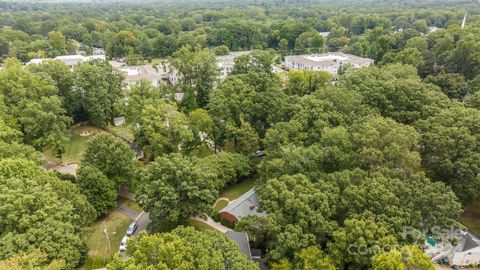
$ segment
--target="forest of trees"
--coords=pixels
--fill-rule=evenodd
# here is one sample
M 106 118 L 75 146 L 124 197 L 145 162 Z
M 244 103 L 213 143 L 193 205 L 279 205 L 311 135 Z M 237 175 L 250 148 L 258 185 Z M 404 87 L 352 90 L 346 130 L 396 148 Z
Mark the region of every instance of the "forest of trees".
M 254 179 L 261 210 L 267 213 L 266 217 L 247 216 L 236 223 L 235 230 L 248 232 L 252 246 L 262 250 L 271 269 L 435 269 L 421 248 L 427 236 L 438 237 L 429 228 L 466 229 L 458 220 L 466 206 L 480 199 L 480 5 L 470 1 L 399 1 L 394 5 L 384 1 L 337 1 L 235 1 L 171 1 L 137 4 L 37 2 L 0 2 L 0 224 L 0 269 L 74 269 L 84 262 L 89 252 L 84 239 L 85 227 L 114 209 L 121 187 L 129 187 L 151 219 L 150 232 L 128 242 L 127 259 L 117 254 L 106 269 L 258 269 L 255 264 L 246 260 L 234 243 L 215 232 L 201 232 L 185 226 L 191 216 L 212 216 L 212 206 L 224 188 L 247 179 Z M 180 74 L 179 84 L 154 86 L 145 80 L 127 89 L 123 85 L 124 75 L 106 61 L 94 60 L 70 68 L 56 60 L 24 66 L 32 58 L 50 58 L 83 50 L 88 54 L 95 48 L 105 48 L 108 59 L 138 57 L 148 60 L 163 58 Z M 87 145 L 75 177 L 44 170 L 46 148 L 61 161 L 72 125 L 87 120 L 93 127 L 106 128 L 117 115 L 123 115 L 132 126 L 133 142 L 145 151 L 145 159 L 139 162 L 127 142 L 108 133 L 96 134 Z M 345 69 L 337 76 L 321 71 L 291 70 L 273 74 L 272 69 L 285 55 L 322 52 L 339 51 L 374 59 L 376 65 L 360 69 Z M 214 56 L 240 50 L 252 51 L 235 59 L 235 66 L 227 78 L 221 82 Z M 362 246 L 377 252 L 351 252 L 351 247 Z M 182 101 L 175 101 L 173 93 L 184 93 Z M 468 9 L 466 27 L 459 26 Z M 260 150 L 266 153 L 261 159 L 255 153 Z M 331 32 L 326 39 L 318 32 Z M 375 250 L 379 247 L 392 247 L 388 250 Z

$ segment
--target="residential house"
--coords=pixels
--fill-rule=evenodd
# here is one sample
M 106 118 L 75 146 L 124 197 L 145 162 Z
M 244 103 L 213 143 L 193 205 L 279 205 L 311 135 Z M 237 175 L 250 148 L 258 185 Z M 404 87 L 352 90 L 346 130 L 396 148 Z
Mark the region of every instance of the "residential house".
M 162 81 L 167 79 L 167 75 L 161 67 L 155 66 L 148 64 L 149 65 L 133 66 L 122 66 L 116 67 L 125 74 L 124 86 L 129 87 L 135 84 L 142 80 L 149 81 L 155 87 L 159 86 L 162 82 Z
M 234 241 L 235 242 L 236 242 L 239 247 L 241 252 L 244 254 L 249 261 L 252 261 L 252 256 L 250 247 L 248 234 L 245 232 L 238 232 L 230 230 L 225 233 L 225 234 L 229 239 Z
M 227 205 L 226 207 L 219 211 L 219 215 L 221 220 L 225 220 L 233 224 L 237 222 L 242 218 L 249 215 L 262 216 L 266 216 L 266 213 L 258 211 L 259 203 L 257 196 L 256 189 L 251 189 L 245 193 L 235 200 Z
M 477 237 L 470 233 L 466 233 L 457 238 L 456 237 L 457 241 L 454 245 L 449 241 L 438 242 L 430 240 L 429 242 L 427 239 L 425 252 L 430 256 L 433 262 L 447 261 L 450 266 L 461 267 L 480 264 L 480 241 Z

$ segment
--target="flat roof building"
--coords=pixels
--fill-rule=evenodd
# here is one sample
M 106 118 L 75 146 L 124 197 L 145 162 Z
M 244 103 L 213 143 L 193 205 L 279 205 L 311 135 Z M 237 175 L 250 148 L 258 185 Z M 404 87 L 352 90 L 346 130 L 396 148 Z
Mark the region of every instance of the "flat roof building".
M 65 55 L 61 56 L 58 56 L 52 59 L 51 58 L 33 59 L 28 62 L 27 65 L 32 64 L 40 64 L 46 61 L 54 60 L 58 60 L 69 67 L 72 68 L 81 63 L 97 59 L 104 60 L 106 59 L 105 55 L 93 55 L 89 56 L 77 55 Z
M 288 69 L 307 70 L 322 71 L 326 71 L 331 73 L 335 75 L 339 73 L 343 65 L 347 65 L 353 68 L 359 68 L 366 67 L 370 66 L 374 64 L 374 60 L 372 59 L 360 57 L 353 55 L 337 52 L 331 52 L 333 53 L 315 54 L 307 55 L 285 56 L 285 67 Z

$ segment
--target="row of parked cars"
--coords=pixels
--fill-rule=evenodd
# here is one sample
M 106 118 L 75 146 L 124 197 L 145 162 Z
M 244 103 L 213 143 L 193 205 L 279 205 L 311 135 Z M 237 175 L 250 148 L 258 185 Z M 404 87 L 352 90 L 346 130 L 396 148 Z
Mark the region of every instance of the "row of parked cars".
M 127 230 L 126 234 L 122 239 L 121 243 L 120 244 L 119 251 L 125 251 L 127 246 L 127 241 L 131 235 L 132 236 L 135 233 L 138 228 L 138 224 L 137 221 L 132 221 L 132 222 L 129 226 Z

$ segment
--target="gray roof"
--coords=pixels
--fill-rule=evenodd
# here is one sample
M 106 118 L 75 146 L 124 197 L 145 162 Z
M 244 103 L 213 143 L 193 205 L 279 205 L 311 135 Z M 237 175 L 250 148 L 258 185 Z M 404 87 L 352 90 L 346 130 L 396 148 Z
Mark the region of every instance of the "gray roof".
M 480 246 L 478 240 L 474 239 L 470 234 L 466 234 L 462 242 L 463 245 L 462 250 L 463 251 L 467 251 L 477 247 Z
M 365 58 L 349 54 L 338 52 L 329 52 L 331 53 L 318 54 L 304 55 L 286 56 L 285 59 L 287 61 L 296 62 L 295 63 L 308 65 L 313 66 L 329 66 L 337 65 L 340 63 L 373 63 L 374 61 L 373 59 Z M 314 60 L 314 58 L 318 58 L 318 60 Z
M 235 241 L 238 245 L 242 253 L 244 253 L 249 261 L 251 261 L 252 257 L 249 243 L 249 239 L 247 233 L 244 232 L 228 231 L 224 234 L 231 240 Z
M 265 216 L 266 214 L 262 212 L 258 212 L 259 203 L 256 192 L 253 188 L 248 191 L 232 202 L 219 212 L 227 212 L 233 215 L 239 220 L 243 217 L 250 215 L 261 216 Z

